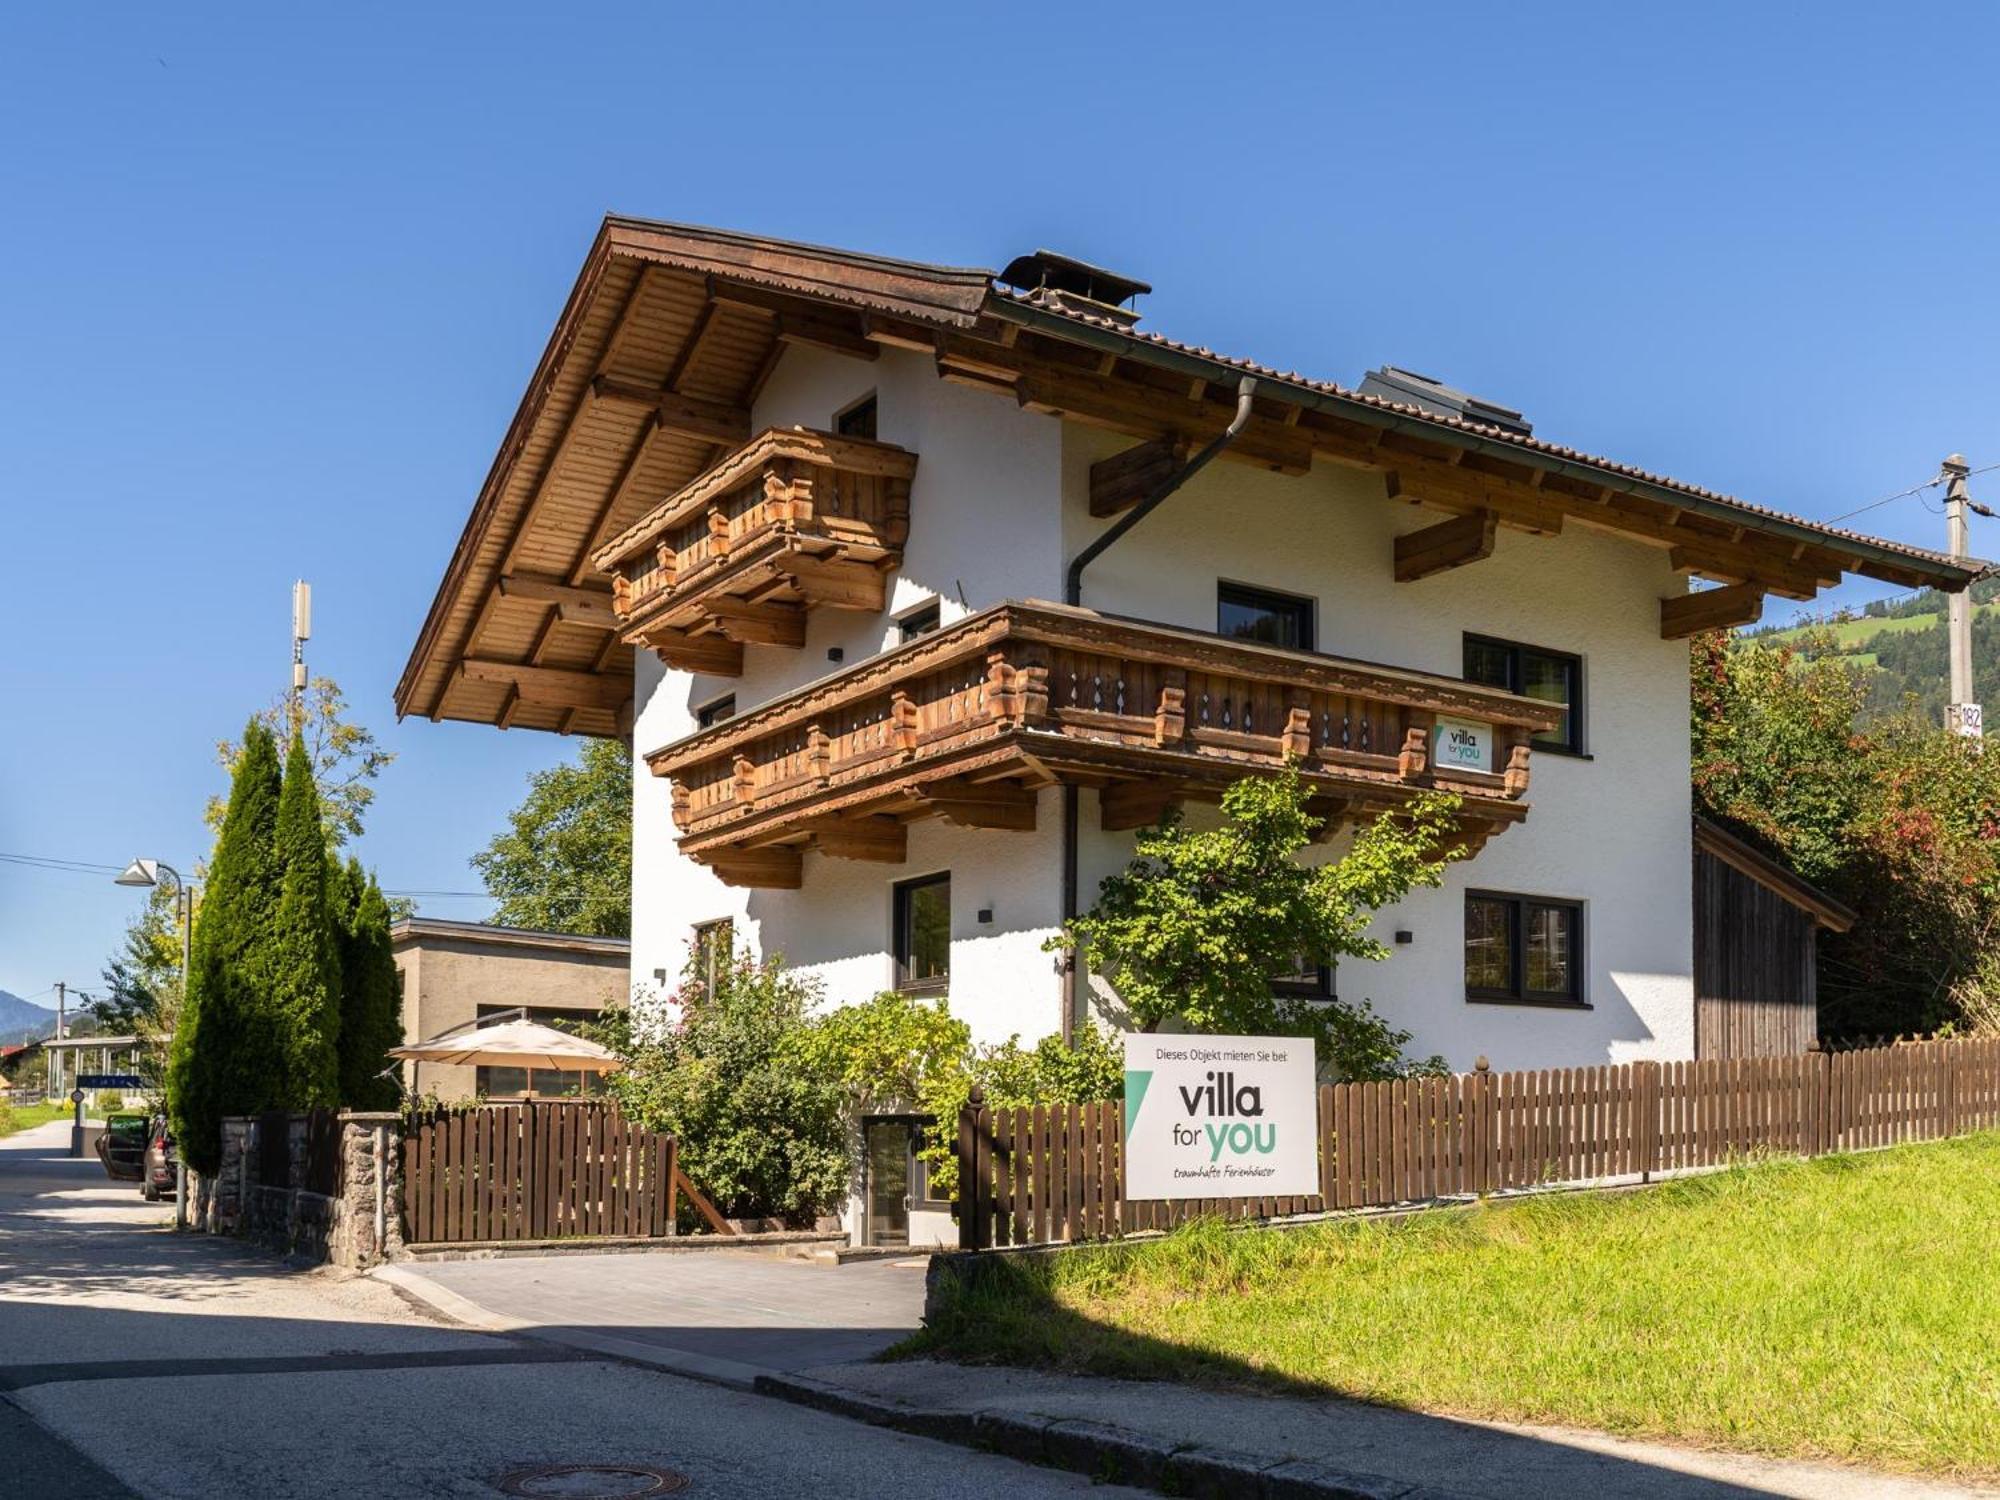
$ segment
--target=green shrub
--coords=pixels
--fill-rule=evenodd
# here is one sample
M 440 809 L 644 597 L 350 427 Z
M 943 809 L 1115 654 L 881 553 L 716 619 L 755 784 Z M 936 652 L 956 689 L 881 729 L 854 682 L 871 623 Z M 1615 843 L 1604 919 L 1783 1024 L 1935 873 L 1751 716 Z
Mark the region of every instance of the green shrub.
M 626 1059 L 627 1066 L 609 1077 L 610 1090 L 628 1116 L 642 1125 L 678 1136 L 681 1168 L 727 1217 L 774 1217 L 802 1226 L 843 1199 L 850 1179 L 843 1085 L 826 1071 L 799 1067 L 799 1043 L 821 994 L 816 984 L 773 960 L 760 964 L 733 954 L 708 985 L 692 963 L 678 996 L 679 1018 L 659 1035 L 635 1031 L 628 1013 L 614 1013 L 591 1032 Z

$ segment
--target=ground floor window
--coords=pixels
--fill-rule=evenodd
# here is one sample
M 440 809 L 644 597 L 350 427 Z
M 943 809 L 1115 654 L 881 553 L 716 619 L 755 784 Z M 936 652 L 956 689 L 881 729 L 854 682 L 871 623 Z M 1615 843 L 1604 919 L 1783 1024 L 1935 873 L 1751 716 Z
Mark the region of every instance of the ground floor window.
M 476 1068 L 475 1092 L 488 1099 L 588 1097 L 605 1093 L 603 1076 L 596 1073 L 481 1065 Z M 576 1033 L 582 1024 L 596 1020 L 598 1013 L 555 1007 L 510 1007 L 480 1004 L 475 1012 L 479 1018 L 520 1015 L 523 1019 L 562 1031 Z
M 1474 890 L 1465 897 L 1465 967 L 1467 999 L 1476 1001 L 1579 1006 L 1585 1005 L 1582 988 L 1583 905 L 1577 901 Z
M 893 938 L 897 988 L 907 993 L 941 992 L 948 987 L 950 963 L 950 875 L 945 873 L 899 884 L 894 889 Z

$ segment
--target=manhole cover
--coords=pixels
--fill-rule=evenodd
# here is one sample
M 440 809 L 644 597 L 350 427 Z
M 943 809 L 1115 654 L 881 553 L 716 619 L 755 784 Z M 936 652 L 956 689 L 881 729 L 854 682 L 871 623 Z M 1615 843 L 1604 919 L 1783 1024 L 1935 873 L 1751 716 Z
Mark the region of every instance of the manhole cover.
M 549 1500 L 639 1500 L 643 1497 L 662 1496 L 680 1492 L 690 1484 L 689 1476 L 653 1466 L 612 1463 L 541 1466 L 510 1471 L 494 1481 L 503 1494 Z

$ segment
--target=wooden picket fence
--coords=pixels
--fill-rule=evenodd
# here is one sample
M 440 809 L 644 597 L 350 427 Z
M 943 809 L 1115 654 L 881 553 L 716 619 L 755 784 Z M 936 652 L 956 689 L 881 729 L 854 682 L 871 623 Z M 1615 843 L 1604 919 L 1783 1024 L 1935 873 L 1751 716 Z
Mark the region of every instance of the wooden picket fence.
M 480 1106 L 421 1117 L 405 1127 L 403 1150 L 405 1235 L 412 1244 L 536 1242 L 571 1237 L 648 1238 L 675 1234 L 679 1197 L 684 1195 L 715 1233 L 734 1232 L 680 1170 L 676 1138 L 633 1125 L 614 1105 L 597 1101 L 560 1101 Z
M 1168 1227 L 1198 1216 L 1250 1219 L 1389 1205 L 1704 1168 L 1756 1154 L 1812 1156 L 1932 1139 L 2000 1125 L 2000 1039 L 1919 1041 L 1855 1051 L 1763 1058 L 1627 1064 L 1320 1086 L 1318 1093 L 1319 1192 L 1311 1196 L 1128 1202 L 1121 1194 L 1122 1108 L 1118 1103 L 992 1108 L 976 1096 L 960 1115 L 958 1137 L 960 1245 L 971 1249 L 1103 1238 Z

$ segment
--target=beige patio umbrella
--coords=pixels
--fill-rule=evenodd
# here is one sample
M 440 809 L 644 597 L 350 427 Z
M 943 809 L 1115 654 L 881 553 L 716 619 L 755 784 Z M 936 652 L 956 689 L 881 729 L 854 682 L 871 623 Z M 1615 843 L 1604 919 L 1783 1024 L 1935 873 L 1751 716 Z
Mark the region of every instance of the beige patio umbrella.
M 433 1037 L 388 1050 L 390 1057 L 434 1064 L 517 1067 L 577 1073 L 604 1073 L 623 1067 L 622 1061 L 604 1046 L 523 1018 L 472 1029 L 459 1027 Z

